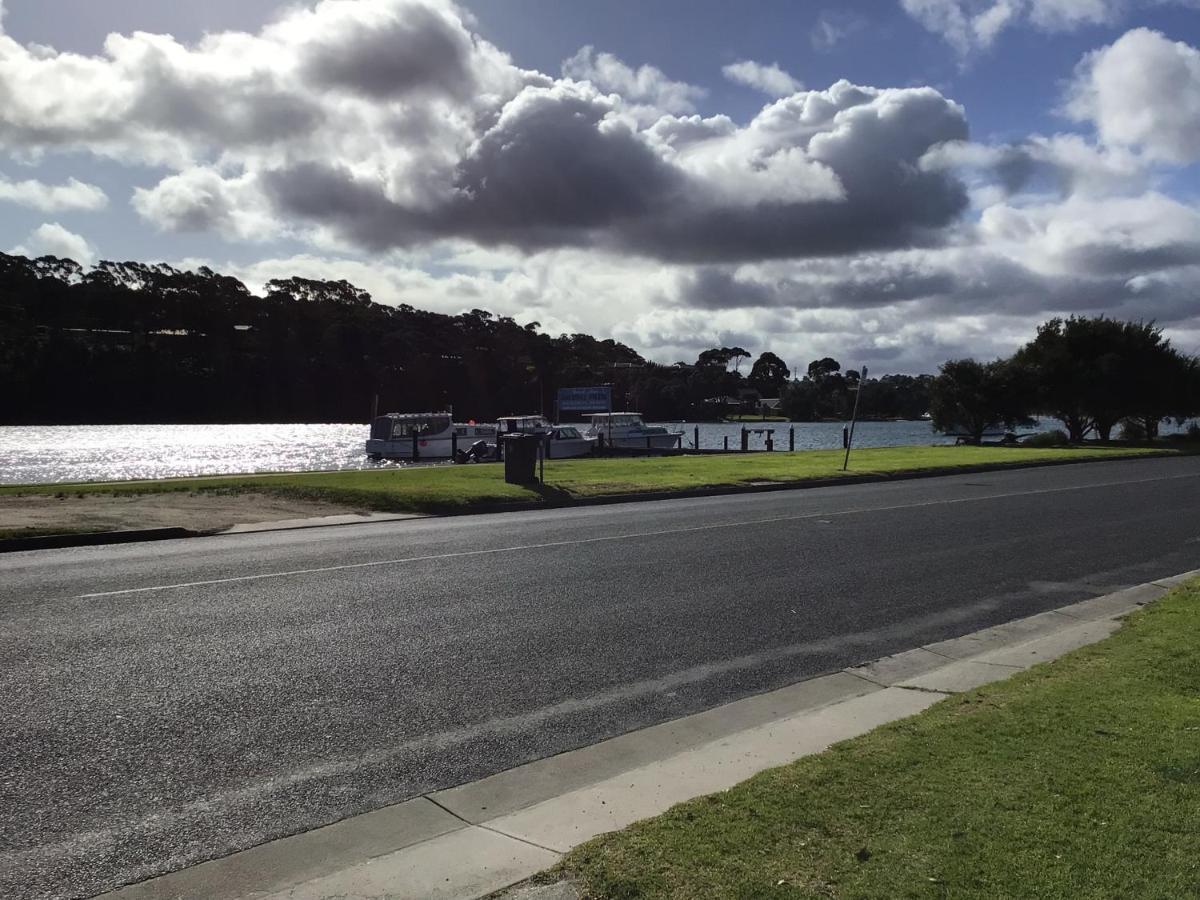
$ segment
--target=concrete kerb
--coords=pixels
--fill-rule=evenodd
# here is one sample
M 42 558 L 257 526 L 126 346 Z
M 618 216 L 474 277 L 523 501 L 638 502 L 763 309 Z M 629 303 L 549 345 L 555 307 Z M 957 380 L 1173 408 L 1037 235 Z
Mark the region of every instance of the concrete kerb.
M 661 812 L 684 800 L 727 788 L 765 768 L 783 764 L 920 711 L 950 695 L 996 681 L 1106 637 L 1119 627 L 1119 618 L 1200 574 L 1198 570 L 1090 599 L 955 639 L 917 648 L 535 762 L 474 782 L 434 793 L 104 894 L 105 900 L 330 900 L 347 896 L 396 900 L 471 900 L 494 895 L 554 864 L 561 854 L 589 838 Z M 571 887 L 562 884 L 552 891 L 527 886 L 511 898 L 572 898 Z
M 394 522 L 402 519 L 493 514 L 678 499 L 690 499 L 899 481 L 1024 469 L 1157 458 L 1172 458 L 1180 455 L 1178 451 L 1166 450 L 1159 452 L 1115 455 L 1111 457 L 985 464 L 872 474 L 823 477 L 787 482 L 723 485 L 672 491 L 651 491 L 590 497 L 481 504 L 464 508 L 443 508 L 420 512 L 356 514 L 238 525 L 219 531 L 195 531 L 183 528 L 54 535 L 41 537 L 0 539 L 0 553 L 40 549 L 54 549 L 172 538 L 195 538 L 344 525 Z

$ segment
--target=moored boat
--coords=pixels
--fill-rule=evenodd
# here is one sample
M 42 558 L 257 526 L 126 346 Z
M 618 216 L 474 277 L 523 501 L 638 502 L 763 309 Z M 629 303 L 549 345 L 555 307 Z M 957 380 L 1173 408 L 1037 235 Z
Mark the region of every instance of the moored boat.
M 596 439 L 601 447 L 608 447 L 628 449 L 672 449 L 682 445 L 682 432 L 673 432 L 662 426 L 650 426 L 645 424 L 640 414 L 635 412 L 593 413 L 590 426 L 584 433 L 585 437 Z
M 454 423 L 451 412 L 431 412 L 427 413 L 393 413 L 378 417 L 372 422 L 370 436 L 366 443 L 366 454 L 373 459 L 447 459 L 453 456 L 455 450 L 466 452 L 478 442 L 483 441 L 490 445 L 495 445 L 497 428 L 494 424 Z
M 598 441 L 593 437 L 585 437 L 575 426 L 565 425 L 553 425 L 542 415 L 503 416 L 498 423 L 499 436 L 514 433 L 542 435 L 546 441 L 546 450 L 547 458 L 554 459 L 577 457 L 591 454 Z

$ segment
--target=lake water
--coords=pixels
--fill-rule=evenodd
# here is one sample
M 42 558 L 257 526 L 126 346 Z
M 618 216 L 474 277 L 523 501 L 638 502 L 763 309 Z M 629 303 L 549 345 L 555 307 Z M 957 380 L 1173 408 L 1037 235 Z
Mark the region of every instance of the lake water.
M 362 452 L 368 426 L 361 424 L 250 424 L 246 425 L 108 425 L 0 427 L 0 483 L 8 484 L 137 479 L 235 473 L 364 469 L 405 464 L 370 462 Z M 944 444 L 948 440 L 933 431 L 927 422 L 864 422 L 856 426 L 856 447 Z M 841 447 L 841 423 L 747 423 L 748 429 L 774 429 L 775 450 L 788 450 L 788 428 L 795 427 L 797 450 Z M 720 449 L 727 435 L 731 450 L 740 447 L 740 425 L 659 423 L 684 432 L 684 446 L 690 449 L 699 426 L 701 449 Z M 750 449 L 764 450 L 765 435 L 750 433 Z

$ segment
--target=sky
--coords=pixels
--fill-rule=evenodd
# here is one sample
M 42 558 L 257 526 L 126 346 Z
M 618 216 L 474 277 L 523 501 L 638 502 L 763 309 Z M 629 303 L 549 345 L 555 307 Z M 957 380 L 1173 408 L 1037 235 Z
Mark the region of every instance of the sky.
M 657 362 L 691 361 L 712 345 L 775 351 L 797 369 L 824 355 L 877 372 L 928 372 L 950 357 L 992 358 L 1012 352 L 1052 315 L 1101 315 L 1156 321 L 1182 350 L 1200 353 L 1200 0 L 777 0 L 584 3 L 580 0 L 211 0 L 191 5 L 142 0 L 0 0 L 0 251 L 209 267 L 243 278 L 254 290 L 273 277 L 347 278 L 382 302 L 455 313 L 480 307 L 556 333 L 583 332 L 622 340 Z

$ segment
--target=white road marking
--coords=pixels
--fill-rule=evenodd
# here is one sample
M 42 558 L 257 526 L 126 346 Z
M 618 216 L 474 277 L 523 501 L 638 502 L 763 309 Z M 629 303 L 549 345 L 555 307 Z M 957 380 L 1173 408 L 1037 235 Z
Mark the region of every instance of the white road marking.
M 814 512 L 741 521 L 716 523 L 626 534 L 601 536 L 497 548 L 452 552 L 313 568 L 282 571 L 91 593 L 78 595 L 77 599 L 89 599 L 278 578 L 397 565 L 438 560 L 520 552 L 597 543 L 622 541 L 731 528 L 741 528 L 785 522 L 827 518 L 867 513 L 990 501 L 994 500 L 1195 478 L 1200 477 L 1199 473 L 1141 479 L 1010 492 L 998 494 L 934 500 L 886 506 L 853 508 L 839 511 Z

